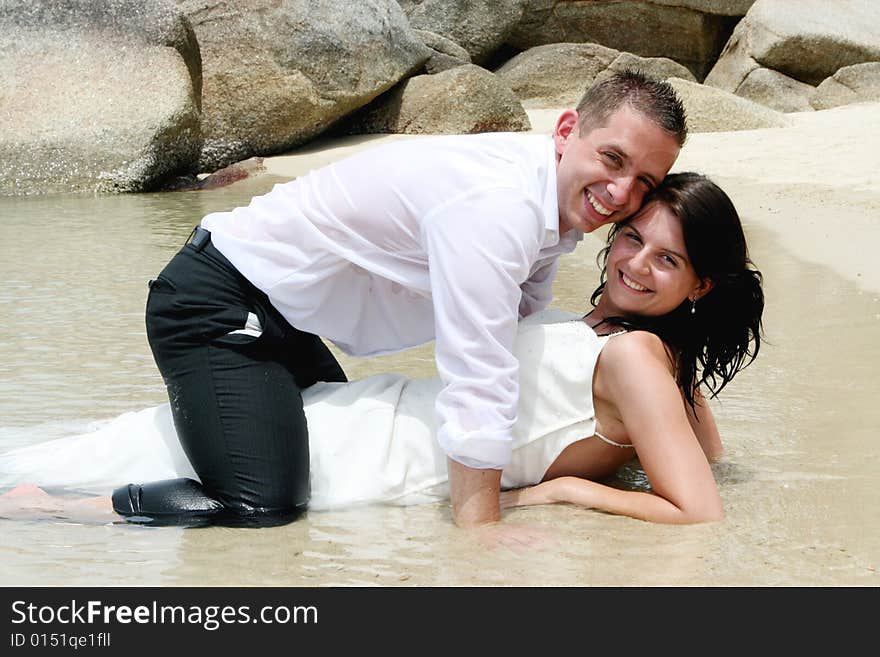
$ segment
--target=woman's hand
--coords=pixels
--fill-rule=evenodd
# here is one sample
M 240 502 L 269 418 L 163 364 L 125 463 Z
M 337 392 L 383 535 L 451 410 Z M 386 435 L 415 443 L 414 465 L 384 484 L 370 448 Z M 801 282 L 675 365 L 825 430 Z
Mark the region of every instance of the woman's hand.
M 552 480 L 532 486 L 516 489 L 502 491 L 500 495 L 500 508 L 503 509 L 533 505 L 550 504 L 559 501 L 555 495 L 555 490 L 557 486 L 557 480 Z

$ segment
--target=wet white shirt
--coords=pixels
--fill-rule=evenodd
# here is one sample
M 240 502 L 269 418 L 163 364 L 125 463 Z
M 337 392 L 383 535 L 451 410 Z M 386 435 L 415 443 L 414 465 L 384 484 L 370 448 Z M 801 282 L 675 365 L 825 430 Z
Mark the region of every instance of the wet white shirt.
M 469 467 L 502 469 L 509 461 L 518 399 L 518 363 L 512 352 L 518 319 L 548 306 L 559 255 L 573 250 L 583 235 L 574 230 L 559 239 L 554 147 L 550 136 L 507 133 L 429 137 L 398 141 L 363 151 L 272 189 L 243 208 L 204 216 L 201 226 L 211 231 L 213 243 L 270 301 L 294 327 L 327 338 L 349 355 L 368 356 L 395 352 L 435 339 L 435 359 L 444 387 L 436 402 L 439 444 L 450 457 Z

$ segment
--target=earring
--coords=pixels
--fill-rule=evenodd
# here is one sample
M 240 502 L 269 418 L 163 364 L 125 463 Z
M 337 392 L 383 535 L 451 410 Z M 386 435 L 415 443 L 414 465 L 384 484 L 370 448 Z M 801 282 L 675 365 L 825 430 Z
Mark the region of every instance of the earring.
M 696 310 L 696 304 L 697 300 L 695 296 L 691 301 L 692 301 L 691 314 L 695 316 Z

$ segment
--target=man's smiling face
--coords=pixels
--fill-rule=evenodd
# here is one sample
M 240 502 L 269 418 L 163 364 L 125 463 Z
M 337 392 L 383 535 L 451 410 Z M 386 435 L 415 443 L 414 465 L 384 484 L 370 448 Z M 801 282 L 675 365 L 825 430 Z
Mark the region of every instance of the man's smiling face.
M 573 229 L 589 233 L 602 225 L 622 220 L 632 215 L 640 208 L 645 195 L 664 178 L 678 156 L 680 148 L 674 136 L 625 103 L 610 115 L 605 125 L 593 129 L 581 136 L 576 111 L 568 110 L 559 117 L 554 134 L 557 157 L 557 188 L 561 234 Z

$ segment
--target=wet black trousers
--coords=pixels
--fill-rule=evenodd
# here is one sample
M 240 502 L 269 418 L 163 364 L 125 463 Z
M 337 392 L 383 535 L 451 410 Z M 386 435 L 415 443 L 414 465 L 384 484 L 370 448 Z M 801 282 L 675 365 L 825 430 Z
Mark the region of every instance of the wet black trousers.
M 201 483 L 186 479 L 130 484 L 113 491 L 113 509 L 130 521 L 157 524 L 277 524 L 290 521 L 306 507 L 309 497 L 309 462 L 308 433 L 300 391 L 318 381 L 346 381 L 343 370 L 319 337 L 295 329 L 273 308 L 265 294 L 254 287 L 210 243 L 210 233 L 200 228 L 151 284 L 146 309 L 146 333 L 156 362 L 165 382 L 178 437 Z M 262 330 L 245 330 L 249 312 L 257 316 Z

